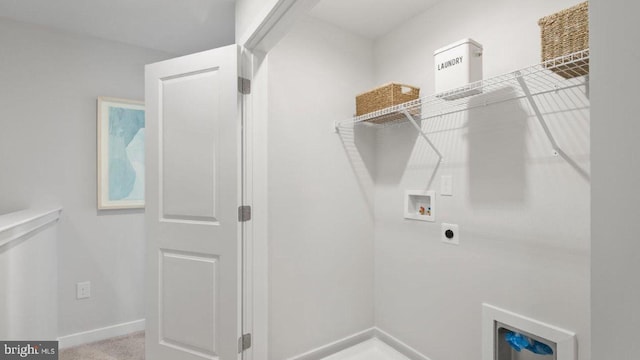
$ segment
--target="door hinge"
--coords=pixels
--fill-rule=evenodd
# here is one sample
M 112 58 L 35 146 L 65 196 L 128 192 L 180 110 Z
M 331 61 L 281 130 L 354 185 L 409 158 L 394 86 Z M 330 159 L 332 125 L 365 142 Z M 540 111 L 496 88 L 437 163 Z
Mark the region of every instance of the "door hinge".
M 251 208 L 251 206 L 247 205 L 243 205 L 245 206 L 239 206 L 238 211 L 238 220 L 239 222 L 243 222 L 251 220 L 252 213 Z
M 242 77 L 238 77 L 238 90 L 240 94 L 246 95 L 251 93 L 251 80 Z
M 251 348 L 252 342 L 252 336 L 249 332 L 249 334 L 245 334 L 240 337 L 238 342 L 239 344 L 238 345 L 239 353 L 241 353 Z

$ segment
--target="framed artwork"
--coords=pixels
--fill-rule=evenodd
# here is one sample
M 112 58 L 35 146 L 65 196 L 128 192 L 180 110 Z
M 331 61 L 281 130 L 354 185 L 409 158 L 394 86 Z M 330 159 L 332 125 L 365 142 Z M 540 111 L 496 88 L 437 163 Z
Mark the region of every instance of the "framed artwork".
M 97 197 L 98 209 L 123 209 L 144 208 L 145 164 L 144 144 L 145 140 L 145 110 L 144 103 L 137 101 L 104 97 L 99 97 L 97 104 Z

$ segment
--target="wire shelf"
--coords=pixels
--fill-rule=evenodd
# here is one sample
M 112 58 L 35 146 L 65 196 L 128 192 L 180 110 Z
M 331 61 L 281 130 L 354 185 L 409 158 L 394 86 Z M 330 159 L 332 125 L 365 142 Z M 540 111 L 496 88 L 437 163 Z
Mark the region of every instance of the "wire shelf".
M 386 127 L 409 121 L 408 113 L 415 120 L 424 120 L 468 110 L 476 107 L 485 106 L 512 100 L 527 98 L 532 102 L 532 97 L 583 86 L 588 90 L 589 56 L 589 48 L 582 51 L 502 75 L 472 83 L 460 88 L 422 98 L 367 114 L 335 122 L 335 127 L 338 132 L 341 127 L 357 125 L 365 125 L 377 128 Z

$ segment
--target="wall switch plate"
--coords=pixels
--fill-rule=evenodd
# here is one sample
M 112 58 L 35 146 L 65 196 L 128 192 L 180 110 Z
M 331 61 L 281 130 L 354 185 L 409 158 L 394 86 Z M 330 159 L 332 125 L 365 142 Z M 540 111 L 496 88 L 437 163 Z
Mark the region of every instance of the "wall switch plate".
M 441 241 L 448 244 L 455 245 L 459 245 L 460 236 L 458 224 L 454 224 L 442 223 L 441 226 Z
M 441 190 L 440 192 L 442 196 L 453 196 L 453 191 L 452 176 L 450 175 L 446 175 L 441 177 Z
M 76 285 L 76 289 L 77 293 L 76 295 L 77 299 L 85 299 L 90 297 L 91 295 L 91 284 L 90 280 L 85 282 L 78 282 Z

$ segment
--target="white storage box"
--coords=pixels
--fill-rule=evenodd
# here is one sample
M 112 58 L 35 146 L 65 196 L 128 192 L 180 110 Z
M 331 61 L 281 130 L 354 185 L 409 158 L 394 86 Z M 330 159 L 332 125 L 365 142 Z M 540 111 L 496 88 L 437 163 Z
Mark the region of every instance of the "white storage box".
M 451 100 L 479 93 L 481 89 L 473 88 L 468 84 L 482 80 L 482 45 L 471 39 L 464 39 L 439 49 L 434 52 L 435 67 L 435 91 L 438 96 L 448 100 Z

